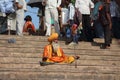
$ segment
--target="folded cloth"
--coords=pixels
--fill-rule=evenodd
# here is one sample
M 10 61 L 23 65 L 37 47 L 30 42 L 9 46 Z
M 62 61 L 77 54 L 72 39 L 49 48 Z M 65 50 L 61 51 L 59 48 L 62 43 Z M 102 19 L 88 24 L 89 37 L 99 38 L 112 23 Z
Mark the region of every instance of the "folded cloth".
M 8 38 L 8 43 L 16 43 L 16 39 L 12 38 L 10 38 L 9 40 Z

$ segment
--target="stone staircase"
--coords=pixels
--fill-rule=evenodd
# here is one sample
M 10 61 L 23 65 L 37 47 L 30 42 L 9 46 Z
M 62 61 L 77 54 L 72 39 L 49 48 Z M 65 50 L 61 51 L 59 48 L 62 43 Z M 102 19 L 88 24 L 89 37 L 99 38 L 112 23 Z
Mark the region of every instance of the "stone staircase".
M 61 64 L 63 63 L 57 64 L 44 66 L 40 66 L 39 61 L 41 61 L 42 58 L 43 48 L 47 43 L 48 45 L 47 38 L 48 37 L 42 36 L 23 36 L 23 37 L 12 35 L 11 36 L 5 35 L 0 35 L 0 80 L 120 80 L 120 45 L 118 45 L 116 40 L 114 38 L 111 47 L 111 49 L 106 49 L 104 50 L 99 48 L 99 46 L 92 46 L 91 43 L 85 42 L 79 42 L 79 45 L 75 46 L 71 46 L 65 45 L 64 41 L 62 40 L 59 41 L 59 42 L 63 49 L 66 55 L 79 55 L 80 57 L 80 59 L 71 64 Z M 10 39 L 12 38 L 16 39 L 16 43 L 12 44 L 13 43 L 8 43 L 8 39 Z M 103 42 L 103 39 L 95 39 L 95 41 L 99 42 L 99 43 Z

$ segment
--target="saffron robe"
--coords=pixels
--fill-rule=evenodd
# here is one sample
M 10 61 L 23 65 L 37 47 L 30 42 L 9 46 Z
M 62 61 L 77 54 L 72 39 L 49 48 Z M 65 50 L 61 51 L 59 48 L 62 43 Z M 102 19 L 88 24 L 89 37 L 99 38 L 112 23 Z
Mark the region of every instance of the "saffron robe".
M 52 45 L 48 44 L 50 45 L 45 46 L 43 54 L 43 58 L 47 58 L 46 62 L 51 62 L 64 63 L 70 63 L 74 62 L 75 58 L 72 56 L 66 56 L 63 51 L 62 48 L 59 47 L 57 50 L 56 54 L 53 53 Z

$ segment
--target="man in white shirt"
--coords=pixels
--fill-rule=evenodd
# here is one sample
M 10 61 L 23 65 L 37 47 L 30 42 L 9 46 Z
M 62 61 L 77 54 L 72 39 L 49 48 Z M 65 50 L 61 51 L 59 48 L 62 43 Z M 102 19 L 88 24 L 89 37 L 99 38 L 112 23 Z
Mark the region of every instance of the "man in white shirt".
M 46 36 L 50 36 L 51 34 L 51 19 L 53 19 L 54 23 L 55 33 L 56 31 L 59 35 L 60 33 L 60 29 L 58 19 L 58 10 L 56 9 L 60 9 L 61 0 L 43 0 L 42 4 L 45 5 L 45 23 L 47 27 Z
M 82 15 L 82 19 L 83 33 L 83 40 L 87 41 L 88 42 L 92 42 L 93 41 L 93 37 L 91 29 L 91 25 L 90 20 L 91 22 L 90 13 L 92 8 L 94 8 L 94 3 L 90 0 L 76 0 L 75 5 L 76 8 L 78 8 Z
M 24 22 L 24 11 L 26 11 L 27 10 L 26 5 L 26 4 L 25 0 L 15 0 L 16 8 L 17 8 L 16 13 L 16 14 L 17 28 L 16 26 L 17 30 L 16 28 L 17 35 L 23 36 L 22 35 L 24 34 L 22 34 Z

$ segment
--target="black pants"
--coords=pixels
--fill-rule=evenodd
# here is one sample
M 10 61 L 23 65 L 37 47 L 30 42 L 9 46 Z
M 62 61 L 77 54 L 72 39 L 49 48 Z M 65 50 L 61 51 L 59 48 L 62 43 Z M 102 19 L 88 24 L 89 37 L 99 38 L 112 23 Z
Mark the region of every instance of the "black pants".
M 112 31 L 113 35 L 116 39 L 120 39 L 120 18 L 114 17 L 112 17 Z
M 86 15 L 82 14 L 82 21 L 83 31 L 82 36 L 83 40 L 90 42 L 94 41 L 93 40 L 93 37 L 91 25 L 90 20 L 91 22 L 90 15 Z
M 103 25 L 104 33 L 104 35 L 105 45 L 110 45 L 112 41 L 112 37 L 111 32 L 109 25 L 110 24 L 106 25 Z

